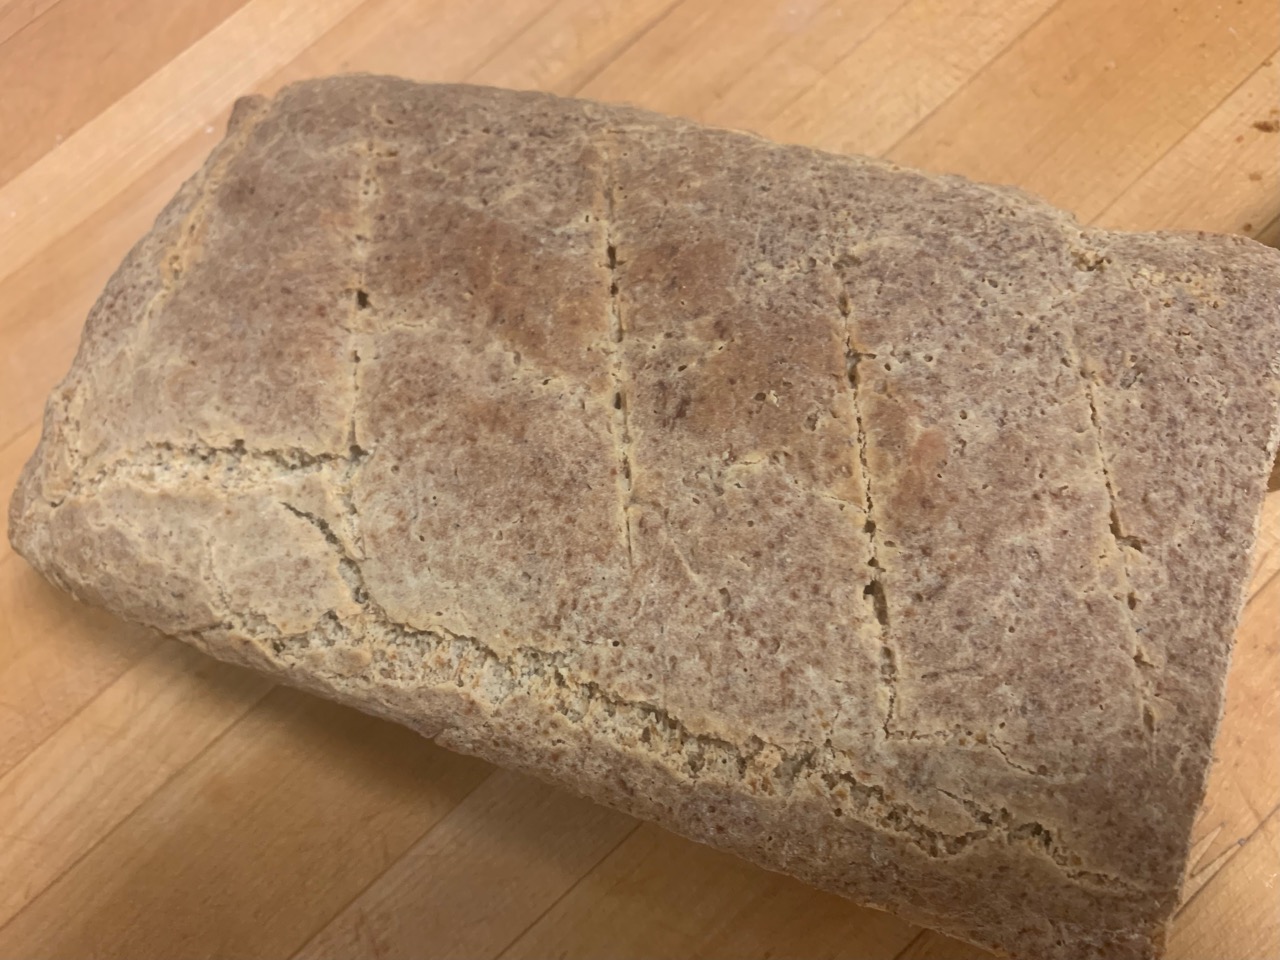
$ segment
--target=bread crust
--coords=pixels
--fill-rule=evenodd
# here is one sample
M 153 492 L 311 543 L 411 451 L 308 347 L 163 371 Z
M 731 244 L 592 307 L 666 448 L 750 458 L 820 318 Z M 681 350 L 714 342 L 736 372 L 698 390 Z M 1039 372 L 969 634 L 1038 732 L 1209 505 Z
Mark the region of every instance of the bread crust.
M 302 83 L 238 104 L 226 138 L 126 259 L 91 312 L 74 366 L 48 402 L 43 436 L 10 504 L 10 537 L 19 553 L 76 596 L 317 693 L 409 725 L 446 745 L 538 776 L 759 863 L 990 948 L 1032 958 L 1154 958 L 1177 900 L 1192 820 L 1202 796 L 1258 514 L 1280 427 L 1280 256 L 1241 237 L 1097 232 L 1022 192 L 794 147 L 620 107 L 534 94 L 357 75 Z

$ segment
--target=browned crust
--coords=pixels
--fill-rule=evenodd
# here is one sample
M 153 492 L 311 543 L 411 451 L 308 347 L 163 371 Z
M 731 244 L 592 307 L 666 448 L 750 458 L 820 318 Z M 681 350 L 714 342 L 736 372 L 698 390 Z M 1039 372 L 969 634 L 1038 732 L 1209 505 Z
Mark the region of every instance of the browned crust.
M 1280 266 L 1273 251 L 1230 237 L 1102 234 L 1016 192 L 788 147 L 630 110 L 536 95 L 355 76 L 307 83 L 238 105 L 227 139 L 120 268 L 92 312 L 73 371 L 49 400 L 44 435 L 10 505 L 11 540 L 39 569 L 79 596 L 322 694 L 404 722 L 450 746 L 519 768 L 769 866 L 990 947 L 1033 957 L 1153 957 L 1176 901 L 1191 821 L 1202 794 L 1256 518 L 1280 425 Z

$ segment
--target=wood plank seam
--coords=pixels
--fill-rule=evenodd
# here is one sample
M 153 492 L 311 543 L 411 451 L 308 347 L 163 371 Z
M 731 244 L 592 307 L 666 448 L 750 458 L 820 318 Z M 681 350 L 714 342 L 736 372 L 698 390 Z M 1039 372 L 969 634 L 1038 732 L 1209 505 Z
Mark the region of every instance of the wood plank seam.
M 585 86 L 590 83 L 591 79 L 607 66 L 623 55 L 650 30 L 655 26 L 673 10 L 681 4 L 683 0 L 676 0 L 666 10 L 661 13 L 652 21 L 624 44 L 615 56 L 605 61 L 605 63 L 600 66 L 599 70 L 593 71 L 592 76 L 583 81 L 579 86 L 579 90 L 583 86 Z M 1183 142 L 1188 134 L 1195 129 L 1199 124 L 1197 123 L 1189 128 L 1175 143 L 1170 146 L 1160 158 L 1158 158 L 1150 164 L 1142 171 L 1122 189 L 1105 209 L 1103 212 L 1110 209 L 1115 205 L 1119 198 L 1125 194 L 1128 190 L 1132 188 L 1133 184 L 1141 180 L 1151 168 L 1153 166 L 1157 163 L 1180 143 Z M 908 135 L 920 126 L 930 117 L 943 105 L 951 100 L 955 96 L 968 86 L 983 71 L 979 71 L 974 73 L 955 91 L 924 117 L 913 126 L 911 131 L 908 131 L 908 134 L 904 134 L 904 136 Z M 210 741 L 210 743 L 195 756 L 190 759 L 183 767 L 184 768 L 194 762 L 206 750 L 215 745 L 231 728 L 229 727 L 227 731 L 225 731 L 217 737 Z M 1055 7 L 1051 7 L 1042 14 L 1034 23 L 1030 25 L 1020 33 L 1018 38 L 1011 42 L 1009 46 L 1010 46 L 1032 29 L 1038 23 L 1051 13 Z M 1270 586 L 1275 581 L 1277 574 L 1272 574 L 1254 593 L 1253 597 L 1251 597 L 1249 603 L 1252 604 L 1253 600 Z M 916 936 L 906 948 L 897 955 L 900 957 L 910 950 L 911 946 L 921 939 L 925 934 L 922 932 Z M 101 842 L 111 835 L 115 828 L 102 836 L 90 849 L 83 854 L 81 859 L 85 856 Z M 1218 854 L 1218 859 L 1220 859 L 1227 854 L 1231 854 L 1233 856 L 1241 848 L 1238 844 L 1230 848 L 1222 854 Z M 390 867 L 407 853 L 415 844 L 421 840 L 420 836 L 419 841 L 415 841 L 413 844 L 409 844 L 401 854 L 393 863 L 388 865 L 387 869 L 390 869 Z M 1268 225 L 1263 231 L 1259 231 L 1260 234 L 1265 234 L 1265 230 L 1270 228 L 1280 221 L 1280 216 L 1272 219 Z M 986 70 L 1001 54 L 996 54 L 988 60 L 986 65 L 981 70 Z M 543 10 L 542 14 L 529 24 L 526 25 L 525 29 L 526 29 L 538 20 L 546 16 L 549 8 Z M 579 880 L 583 879 L 595 869 L 594 866 L 583 873 Z M 517 941 L 511 941 L 513 942 L 502 949 L 504 953 L 510 950 L 511 946 Z M 1263 825 L 1261 822 L 1249 836 L 1252 837 Z M 168 786 L 170 780 L 166 780 L 165 782 L 157 791 L 164 789 Z M 0 557 L 0 568 L 3 568 L 3 561 L 8 559 L 7 556 Z M 343 18 L 343 22 L 355 15 L 354 11 Z M 566 891 L 563 895 L 554 902 L 559 903 L 563 896 L 568 894 L 571 891 Z M 423 833 L 423 837 L 430 833 L 434 826 Z M 1203 889 L 1203 885 L 1200 889 L 1198 889 L 1192 899 L 1199 894 L 1199 892 Z M 1275 812 L 1274 808 L 1267 818 L 1268 821 Z M 78 714 L 84 709 L 84 705 L 75 712 Z M 535 919 L 530 925 L 530 927 L 536 924 L 539 920 Z M 601 860 L 607 859 L 610 854 L 606 854 Z M 494 57 L 490 57 L 486 62 L 487 63 L 492 61 Z M 1189 904 L 1190 900 L 1183 904 L 1183 908 Z M 547 909 L 549 910 L 556 905 L 554 903 Z M 1214 869 L 1214 875 L 1216 875 L 1218 867 Z M 1224 860 L 1223 864 L 1219 864 L 1219 869 L 1222 865 L 1226 865 Z M 74 864 L 66 869 L 70 870 L 74 865 Z M 175 771 L 175 776 L 181 771 Z M 1232 93 L 1229 93 L 1225 96 L 1229 97 Z M 857 49 L 858 44 L 852 49 Z M 577 886 L 577 882 L 575 882 L 573 886 Z M 323 930 L 323 924 L 319 929 Z M 1212 880 L 1212 876 L 1207 879 Z M 515 938 L 518 942 L 519 937 Z M 59 878 L 63 875 L 60 873 Z M 1004 49 L 1008 49 L 1007 45 Z M 523 932 L 520 936 L 524 936 Z M 1198 122 L 1203 122 L 1203 117 L 1202 120 Z M 76 861 L 78 864 L 79 860 Z M 117 829 L 119 825 L 117 824 Z
M 44 746 L 65 727 L 73 722 L 104 695 L 108 689 L 129 671 L 130 667 L 122 670 L 119 675 L 95 694 L 80 705 L 70 714 L 62 720 L 58 726 L 54 727 L 29 748 L 23 756 L 14 761 L 9 770 L 17 768 L 26 758 L 32 756 Z M 158 640 L 155 644 L 148 648 L 134 663 L 140 663 L 156 649 L 165 640 Z M 10 553 L 0 559 L 0 570 L 5 562 L 17 554 Z M 0 783 L 5 778 L 0 775 Z
M 836 69 L 842 64 L 883 26 L 902 10 L 912 0 L 901 0 L 897 4 L 883 14 L 877 24 L 860 37 L 856 42 L 841 54 L 833 64 L 828 73 Z M 780 115 L 828 74 L 823 74 L 797 93 L 775 116 Z M 785 37 L 765 51 L 759 59 L 765 63 L 778 51 L 782 49 L 790 38 Z M 749 70 L 734 83 L 739 82 L 753 71 Z M 825 3 L 822 9 L 827 9 L 831 4 Z
M 76 0 L 63 6 L 59 0 L 28 25 L 39 28 L 34 36 L 26 37 L 26 28 L 0 44 L 0 67 L 4 68 L 3 88 L 22 75 L 33 74 L 30 89 L 14 84 L 15 96 L 0 95 L 0 112 L 20 122 L 27 116 L 36 127 L 31 136 L 5 143 L 0 154 L 0 188 L 39 162 L 80 129 L 148 79 L 164 65 L 198 43 L 246 4 L 247 0 L 207 0 L 198 14 L 157 16 L 168 0 Z M 51 85 L 38 61 L 32 60 L 32 52 L 62 52 L 53 46 L 81 16 L 99 20 L 89 36 L 101 36 L 86 49 L 71 35 L 67 57 L 79 71 L 67 76 L 61 84 Z M 152 63 L 143 33 L 127 23 L 131 20 L 160 19 L 167 40 L 174 31 L 182 32 L 173 45 L 164 45 L 165 62 Z M 84 83 L 86 69 L 104 74 L 103 84 Z M 123 63 L 133 64 L 124 78 L 114 76 Z M 62 103 L 73 105 L 70 114 L 59 108 Z M 0 12 L 0 33 L 6 16 Z
M 1241 620 L 1245 612 L 1278 580 L 1280 580 L 1280 568 L 1269 575 L 1265 581 L 1260 585 L 1253 589 L 1242 609 Z
M 621 45 L 614 55 L 600 63 L 575 85 L 569 95 L 576 96 L 610 66 L 621 58 L 679 7 L 683 4 L 685 0 L 674 0 L 668 6 L 643 26 L 630 38 Z
M 642 826 L 638 820 L 614 845 L 586 870 L 542 911 L 527 924 L 525 928 L 508 943 L 494 956 L 492 960 L 501 960 L 520 940 L 561 902 L 567 897 L 632 836 Z
M 901 960 L 909 954 L 922 939 L 930 935 L 930 931 L 922 928 L 899 952 L 895 954 L 892 960 Z
M 511 34 L 472 71 L 468 75 L 468 80 L 495 61 L 523 36 L 549 15 L 556 5 L 556 0 L 551 0 L 544 4 L 538 13 L 523 24 Z
M 893 144 L 881 153 L 886 156 L 926 123 L 932 116 L 961 94 L 991 68 L 1007 51 L 1015 46 L 1060 6 L 1065 0 L 1058 0 L 1047 8 L 998 50 L 991 55 L 981 68 L 975 71 L 896 139 Z M 827 75 L 837 69 L 883 28 L 893 14 L 891 14 L 838 61 L 828 73 L 817 79 L 777 113 L 775 117 L 781 116 L 810 90 L 817 86 Z
M 35 16 L 29 19 L 14 31 L 0 38 L 0 51 L 2 51 L 4 44 L 19 36 L 41 20 L 55 7 L 62 1 L 60 0 L 52 0 L 49 5 L 40 10 Z
M 58 872 L 21 908 L 0 926 L 0 935 L 60 881 L 134 817 L 150 799 L 163 791 L 200 758 L 249 717 L 257 706 L 276 686 L 267 686 L 254 700 L 253 704 L 234 721 L 212 738 L 187 760 L 173 768 L 156 789 L 141 797 L 129 812 L 99 836 Z M 101 693 L 86 703 L 86 707 L 96 701 Z M 65 723 L 56 729 L 60 730 L 65 727 Z
M 409 843 L 387 863 L 382 871 L 372 877 L 328 918 L 324 921 L 289 955 L 291 959 L 300 955 L 327 929 L 330 924 L 364 896 L 369 890 L 402 861 L 420 844 L 447 819 L 447 815 L 439 818 Z M 455 811 L 477 790 L 498 772 L 497 768 L 493 768 L 463 795 L 455 806 Z
M 1260 228 L 1254 231 L 1254 237 L 1259 238 L 1265 237 L 1273 232 L 1277 231 L 1277 227 L 1280 227 L 1280 213 L 1276 213 L 1278 214 Z
M 289 0 L 272 4 L 264 0 L 247 4 L 212 30 L 200 41 L 180 52 L 45 156 L 75 156 L 78 149 L 86 151 L 91 162 L 80 162 L 65 170 L 35 164 L 0 188 L 0 197 L 24 207 L 25 215 L 20 223 L 0 217 L 0 279 L 7 278 L 34 258 L 33 252 L 66 235 L 74 226 L 51 229 L 47 222 L 69 203 L 86 203 L 98 191 L 121 188 L 98 177 L 96 164 L 118 154 L 118 133 L 112 132 L 111 123 L 119 118 L 133 135 L 158 136 L 165 123 L 177 130 L 185 123 L 208 122 L 200 108 L 221 110 L 236 99 L 209 82 L 198 83 L 182 73 L 184 68 L 231 71 L 249 69 L 256 83 L 279 68 L 278 62 L 267 65 L 262 46 L 246 45 L 250 38 L 267 30 L 278 45 L 272 52 L 294 61 L 359 7 L 359 0 L 327 0 L 311 3 L 312 17 L 301 17 L 302 0 Z M 147 102 L 149 87 L 174 82 L 199 101 L 195 107 L 189 101 L 158 123 L 154 105 Z M 131 183 L 153 166 L 144 151 L 127 169 Z M 240 62 L 228 62 L 228 50 L 206 42 L 216 35 L 227 42 L 227 48 L 244 54 Z M 116 171 L 116 180 L 122 180 L 126 171 Z M 171 98 L 164 102 L 174 105 L 182 103 Z
M 1264 62 L 1260 62 L 1254 69 L 1247 74 L 1211 108 L 1205 114 L 1195 125 L 1188 126 L 1181 135 L 1131 179 L 1101 211 L 1089 221 L 1100 222 L 1124 197 L 1128 191 L 1175 150 L 1190 136 L 1196 131 L 1204 120 L 1263 70 L 1267 69 Z M 1263 61 L 1280 54 L 1280 47 L 1276 47 Z
M 912 0 L 903 0 L 885 16 L 875 28 L 869 31 L 835 61 L 829 70 L 814 79 L 799 90 L 781 106 L 777 109 L 770 119 L 773 120 L 785 114 L 810 91 L 825 79 L 828 75 L 836 70 L 866 44 L 883 26 L 903 9 Z
M 1206 869 L 1213 868 L 1213 875 L 1196 889 L 1192 895 L 1179 905 L 1174 915 L 1175 920 L 1211 885 L 1214 878 L 1221 872 L 1221 868 L 1241 850 L 1254 839 L 1257 834 L 1265 828 L 1270 820 L 1280 813 L 1280 804 L 1277 804 L 1255 826 L 1245 837 L 1239 839 L 1230 847 L 1218 856 Z M 1219 859 L 1224 862 L 1218 864 Z

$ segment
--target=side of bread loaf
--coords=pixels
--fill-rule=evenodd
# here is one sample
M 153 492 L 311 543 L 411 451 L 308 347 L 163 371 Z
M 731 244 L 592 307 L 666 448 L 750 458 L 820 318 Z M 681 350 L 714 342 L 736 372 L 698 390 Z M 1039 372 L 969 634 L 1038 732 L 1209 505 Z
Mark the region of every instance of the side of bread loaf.
M 446 745 L 518 768 L 773 868 L 987 946 L 1034 958 L 1153 957 L 1177 898 L 1191 822 L 1201 797 L 1256 520 L 1280 424 L 1280 256 L 1242 238 L 1098 233 L 1022 193 L 764 141 L 632 110 L 532 94 L 354 76 L 304 83 L 238 104 L 227 137 L 118 270 L 89 318 L 76 364 L 49 401 L 43 437 L 10 506 L 11 539 L 23 556 L 75 595 L 308 689 L 410 725 Z

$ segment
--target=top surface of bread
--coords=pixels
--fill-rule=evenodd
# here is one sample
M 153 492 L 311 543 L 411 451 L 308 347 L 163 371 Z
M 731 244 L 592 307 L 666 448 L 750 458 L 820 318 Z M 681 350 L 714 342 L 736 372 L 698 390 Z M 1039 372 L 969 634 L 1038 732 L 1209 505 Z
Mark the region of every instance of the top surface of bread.
M 239 104 L 227 138 L 121 267 L 91 315 L 74 369 L 50 401 L 44 436 L 11 508 L 14 543 L 41 569 L 82 597 L 500 761 L 521 766 L 764 863 L 996 947 L 1042 956 L 1148 956 L 1176 899 L 1189 828 L 1203 787 L 1258 506 L 1276 441 L 1280 348 L 1277 255 L 1237 237 L 1103 234 L 1017 192 L 759 140 L 621 108 L 532 94 L 356 77 L 306 83 Z

